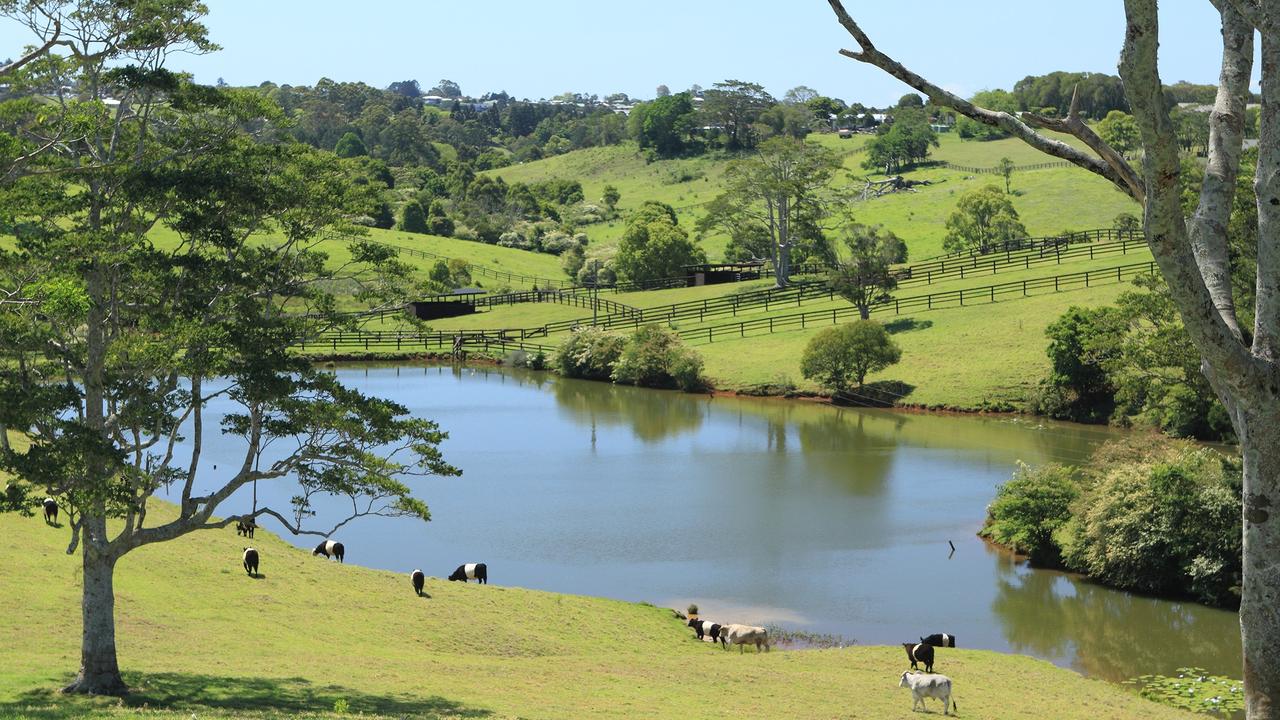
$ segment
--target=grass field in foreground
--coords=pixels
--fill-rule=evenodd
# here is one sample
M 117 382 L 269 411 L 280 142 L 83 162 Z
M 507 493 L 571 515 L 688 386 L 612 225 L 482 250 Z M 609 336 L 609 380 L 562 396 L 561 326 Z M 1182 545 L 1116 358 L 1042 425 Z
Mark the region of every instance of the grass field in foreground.
M 911 718 L 911 697 L 896 684 L 905 662 L 901 648 L 869 647 L 740 655 L 700 643 L 665 608 L 594 598 L 429 579 L 427 599 L 414 596 L 406 575 L 329 563 L 262 531 L 252 543 L 262 552 L 261 579 L 249 579 L 238 564 L 243 541 L 230 530 L 203 533 L 133 552 L 117 566 L 117 638 L 120 660 L 135 693 L 127 700 L 60 696 L 54 689 L 71 678 L 79 659 L 79 558 L 65 555 L 66 531 L 49 528 L 40 520 L 0 514 L 0 535 L 21 551 L 6 556 L 0 595 L 0 717 L 56 720 L 75 718 L 342 717 L 332 712 L 339 701 L 364 717 L 531 718 L 629 717 L 666 718 L 794 717 L 815 718 Z M 1080 720 L 1193 718 L 1188 714 L 1148 702 L 1125 689 L 1018 655 L 947 649 L 937 669 L 953 678 L 961 718 L 1045 718 Z M 161 523 L 173 509 L 161 506 L 150 513 L 151 522 Z

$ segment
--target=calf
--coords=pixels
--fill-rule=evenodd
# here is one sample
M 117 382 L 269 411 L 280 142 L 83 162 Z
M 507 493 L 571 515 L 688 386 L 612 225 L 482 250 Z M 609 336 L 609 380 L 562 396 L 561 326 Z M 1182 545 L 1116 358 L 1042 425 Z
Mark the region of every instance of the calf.
M 342 543 L 330 540 L 325 540 L 317 546 L 313 552 L 313 555 L 323 555 L 327 558 L 334 557 L 340 562 L 344 562 L 344 554 L 345 550 Z
M 718 640 L 721 644 L 723 649 L 727 649 L 726 638 L 726 634 L 722 625 L 710 621 L 693 618 L 695 619 L 689 619 L 687 625 L 695 630 L 699 641 L 704 640 L 704 637 L 709 636 L 713 642 Z
M 236 530 L 238 535 L 242 535 L 253 539 L 256 526 L 256 521 L 252 518 L 244 519 L 238 520 L 236 524 Z
M 723 638 L 727 635 L 728 643 L 740 646 L 740 655 L 744 650 L 746 644 L 754 644 L 759 653 L 762 645 L 765 651 L 770 651 L 767 630 L 762 627 L 733 624 L 722 626 L 721 633 Z
M 57 502 L 52 497 L 48 497 L 43 500 L 42 504 L 46 523 L 53 524 L 57 522 L 58 514 L 59 510 Z
M 458 566 L 448 578 L 451 581 L 460 581 L 466 582 L 473 579 L 483 584 L 487 584 L 487 567 L 485 563 L 470 563 Z
M 949 715 L 949 710 L 955 710 L 958 714 L 958 706 L 951 700 L 952 684 L 950 679 L 946 676 L 933 674 L 929 675 L 920 675 L 905 670 L 901 678 L 900 687 L 911 688 L 913 695 L 913 713 L 917 706 L 927 711 L 924 700 L 931 697 L 942 701 L 944 708 L 944 715 Z
M 944 633 L 936 633 L 919 639 L 921 643 L 935 647 L 947 647 L 956 648 L 956 640 L 955 636 Z
M 257 550 L 251 547 L 244 547 L 242 558 L 244 568 L 250 577 L 257 575 L 259 564 L 259 555 Z
M 417 595 L 422 596 L 425 580 L 425 574 L 419 569 L 415 569 L 411 574 L 412 584 Z
M 918 670 L 917 663 L 924 663 L 926 673 L 933 673 L 932 667 L 934 660 L 934 646 L 921 643 L 902 643 L 910 661 L 912 670 Z

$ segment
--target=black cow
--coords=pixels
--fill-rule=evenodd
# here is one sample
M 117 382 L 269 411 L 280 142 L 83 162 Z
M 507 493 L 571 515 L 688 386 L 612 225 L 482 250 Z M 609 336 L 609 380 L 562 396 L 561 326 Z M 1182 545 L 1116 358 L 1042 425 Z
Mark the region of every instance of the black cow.
M 243 551 L 243 566 L 251 578 L 257 574 L 259 565 L 259 555 L 257 550 L 251 547 L 246 547 Z
M 425 574 L 419 569 L 415 569 L 411 574 L 411 578 L 414 589 L 418 596 L 422 596 L 425 580 Z
M 342 543 L 330 540 L 325 540 L 317 546 L 313 552 L 313 555 L 323 555 L 327 558 L 334 557 L 340 562 L 344 562 L 344 555 L 345 549 Z
M 919 639 L 921 643 L 935 647 L 956 647 L 956 639 L 954 635 L 950 635 L 946 633 L 936 633 Z
M 933 672 L 932 666 L 934 661 L 934 646 L 922 643 L 902 643 L 911 664 L 911 669 L 916 670 L 918 669 L 917 663 L 923 663 L 925 667 L 925 672 L 929 673 Z
M 457 581 L 461 580 L 465 583 L 469 580 L 474 579 L 483 584 L 487 584 L 487 566 L 483 563 L 470 563 L 458 566 L 448 578 L 451 581 Z
M 236 524 L 236 530 L 238 535 L 242 535 L 253 539 L 256 528 L 256 521 L 252 518 L 244 519 L 238 520 Z
M 43 500 L 42 504 L 46 523 L 53 524 L 57 522 L 58 514 L 59 510 L 57 502 L 52 497 L 48 497 Z
M 727 644 L 726 633 L 722 633 L 722 625 L 709 621 L 693 618 L 688 620 L 687 625 L 695 630 L 697 636 L 700 641 L 706 636 L 710 636 L 714 642 L 717 640 L 722 644 L 722 648 L 727 649 Z

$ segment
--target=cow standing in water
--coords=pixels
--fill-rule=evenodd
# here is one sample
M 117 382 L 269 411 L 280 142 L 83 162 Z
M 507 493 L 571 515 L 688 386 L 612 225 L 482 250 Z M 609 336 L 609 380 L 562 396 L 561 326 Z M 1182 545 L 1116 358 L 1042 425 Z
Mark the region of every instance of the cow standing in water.
M 487 567 L 485 563 L 469 563 L 459 566 L 447 579 L 451 581 L 456 581 L 460 580 L 464 582 L 474 579 L 483 584 L 487 584 Z
M 325 540 L 317 546 L 313 552 L 313 555 L 323 555 L 327 558 L 335 558 L 340 562 L 344 562 L 344 555 L 345 549 L 342 543 L 330 540 Z

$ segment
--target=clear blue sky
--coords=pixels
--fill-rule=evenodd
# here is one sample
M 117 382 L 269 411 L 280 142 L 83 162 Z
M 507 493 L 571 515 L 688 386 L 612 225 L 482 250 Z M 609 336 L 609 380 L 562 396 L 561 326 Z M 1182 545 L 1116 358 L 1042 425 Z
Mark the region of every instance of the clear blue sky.
M 470 95 L 503 89 L 520 98 L 550 97 L 565 91 L 652 97 L 658 83 L 676 91 L 729 78 L 760 82 L 776 96 L 801 83 L 826 94 L 870 105 L 891 104 L 908 88 L 878 71 L 837 55 L 837 49 L 853 44 L 824 0 L 653 0 L 642 2 L 480 0 L 208 0 L 211 37 L 225 49 L 208 56 L 174 56 L 170 66 L 194 73 L 198 81 L 210 83 L 221 77 L 235 86 L 265 82 L 311 85 L 320 77 L 384 87 L 394 80 L 418 79 L 425 91 L 441 78 L 453 79 Z M 1061 5 L 1038 1 L 846 0 L 846 5 L 879 47 L 936 83 L 967 95 L 984 88 L 1009 87 L 1021 77 L 1062 69 L 1114 73 L 1124 30 L 1120 0 L 1078 0 L 1067 13 Z M 1162 12 L 1162 75 L 1165 81 L 1217 82 L 1220 41 L 1217 17 L 1208 0 L 1174 0 Z M 0 56 L 14 56 L 30 39 L 8 21 L 0 20 Z

